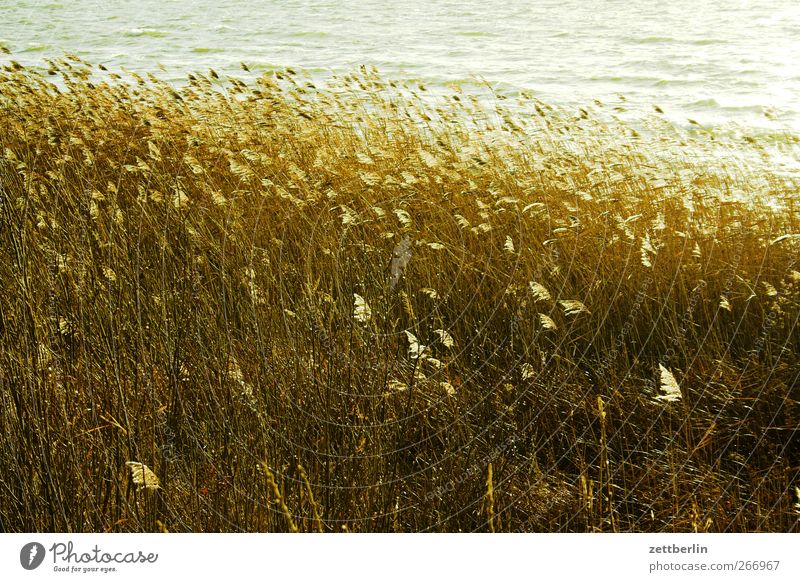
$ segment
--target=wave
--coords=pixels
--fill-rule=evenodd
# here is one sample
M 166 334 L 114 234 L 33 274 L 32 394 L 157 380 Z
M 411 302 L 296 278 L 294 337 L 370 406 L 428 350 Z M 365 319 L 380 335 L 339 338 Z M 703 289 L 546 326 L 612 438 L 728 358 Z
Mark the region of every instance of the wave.
M 643 37 L 626 37 L 624 41 L 633 44 L 656 44 L 675 43 L 680 41 L 672 37 L 664 36 L 647 36 Z
M 720 108 L 720 103 L 716 99 L 710 98 L 700 99 L 695 101 L 690 104 L 693 107 L 705 107 Z
M 167 31 L 157 29 L 145 28 L 140 28 L 136 27 L 124 31 L 124 36 L 131 37 L 146 37 L 161 38 L 169 36 L 171 34 Z
M 469 37 L 480 37 L 493 38 L 499 36 L 495 33 L 484 31 L 476 31 L 466 30 L 464 31 L 455 31 L 454 34 L 458 36 Z
M 659 78 L 645 75 L 597 75 L 589 77 L 589 80 L 596 82 L 615 82 L 613 83 L 625 82 L 641 84 L 652 83 L 658 81 Z
M 703 46 L 719 44 L 727 44 L 727 41 L 720 39 L 698 39 L 700 40 L 689 41 L 689 44 L 696 46 Z
M 687 86 L 700 85 L 705 84 L 705 80 L 699 79 L 675 78 L 677 79 L 664 79 L 658 80 L 655 84 L 656 87 L 674 86 Z
M 303 38 L 325 38 L 330 36 L 330 33 L 323 31 L 301 31 L 287 34 L 288 37 Z
M 54 45 L 42 43 L 35 44 L 31 44 L 30 46 L 20 49 L 19 52 L 23 53 L 34 52 L 42 52 L 47 51 L 54 48 Z M 0 47 L 4 43 L 0 42 Z

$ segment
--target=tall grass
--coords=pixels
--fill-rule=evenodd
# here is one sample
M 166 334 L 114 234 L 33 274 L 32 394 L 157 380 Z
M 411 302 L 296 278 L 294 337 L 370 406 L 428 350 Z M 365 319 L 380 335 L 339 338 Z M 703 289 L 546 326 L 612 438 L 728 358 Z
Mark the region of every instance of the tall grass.
M 573 115 L 523 96 L 517 101 L 456 91 L 432 95 L 423 86 L 388 81 L 366 69 L 320 86 L 290 70 L 245 82 L 208 72 L 176 87 L 151 76 L 117 75 L 68 56 L 40 72 L 10 62 L 0 76 L 0 399 L 0 520 L 7 531 L 798 531 L 793 489 L 800 483 L 800 386 L 798 184 L 764 166 L 724 156 L 709 138 L 679 134 L 662 123 L 633 131 L 599 107 Z M 759 143 L 742 143 L 741 150 L 757 156 Z M 147 488 L 142 463 L 160 486 Z

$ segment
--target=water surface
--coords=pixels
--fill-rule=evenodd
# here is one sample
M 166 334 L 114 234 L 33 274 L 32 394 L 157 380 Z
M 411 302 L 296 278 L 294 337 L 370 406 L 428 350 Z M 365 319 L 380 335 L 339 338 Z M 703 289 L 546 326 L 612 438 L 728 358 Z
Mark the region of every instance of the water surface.
M 708 127 L 738 125 L 760 132 L 800 131 L 800 11 L 795 0 L 669 0 L 604 0 L 544 0 L 537 2 L 486 0 L 336 0 L 320 1 L 194 0 L 190 1 L 20 0 L 0 4 L 0 44 L 13 50 L 13 58 L 25 64 L 41 63 L 42 58 L 74 52 L 96 63 L 154 72 L 177 80 L 190 70 L 214 69 L 240 75 L 239 64 L 245 61 L 255 72 L 293 66 L 319 76 L 350 71 L 362 64 L 375 65 L 384 75 L 434 84 L 466 82 L 477 76 L 512 94 L 524 88 L 552 104 L 582 106 L 598 100 L 619 108 L 619 114 L 652 112 L 657 104 L 678 125 L 693 119 Z

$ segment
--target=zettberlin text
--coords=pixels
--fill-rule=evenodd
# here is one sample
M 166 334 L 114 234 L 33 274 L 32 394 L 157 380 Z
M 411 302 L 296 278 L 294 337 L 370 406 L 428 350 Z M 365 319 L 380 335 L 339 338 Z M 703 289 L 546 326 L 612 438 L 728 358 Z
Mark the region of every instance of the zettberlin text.
M 692 546 L 680 546 L 673 544 L 674 545 L 654 546 L 649 546 L 649 553 L 664 553 L 668 554 L 687 553 L 699 553 L 703 554 L 708 553 L 708 547 L 695 544 L 690 545 Z

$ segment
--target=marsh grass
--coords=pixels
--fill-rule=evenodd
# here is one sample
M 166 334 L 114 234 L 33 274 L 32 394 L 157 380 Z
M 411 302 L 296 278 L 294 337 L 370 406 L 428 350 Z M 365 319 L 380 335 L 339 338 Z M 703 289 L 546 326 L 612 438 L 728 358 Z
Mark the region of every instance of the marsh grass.
M 319 86 L 291 70 L 247 81 L 193 73 L 180 88 L 151 77 L 100 71 L 72 55 L 37 71 L 9 62 L 0 76 L 0 432 L 0 521 L 10 531 L 796 531 L 798 478 L 800 255 L 797 182 L 772 172 L 756 139 L 747 141 L 733 163 L 705 133 L 682 134 L 658 121 L 634 131 L 598 108 L 572 115 L 524 96 L 517 101 L 456 91 L 431 96 L 422 86 L 389 81 L 366 69 Z M 158 477 L 159 489 L 142 490 L 125 467 L 131 458 Z

